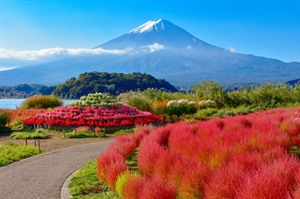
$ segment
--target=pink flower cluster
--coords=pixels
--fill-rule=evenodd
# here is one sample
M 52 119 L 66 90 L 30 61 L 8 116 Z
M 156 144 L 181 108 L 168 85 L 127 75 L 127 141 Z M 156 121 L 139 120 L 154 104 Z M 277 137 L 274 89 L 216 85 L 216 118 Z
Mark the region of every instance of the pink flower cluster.
M 141 111 L 133 107 L 127 106 L 126 105 L 122 106 L 102 107 L 88 107 L 66 106 L 56 107 L 53 111 L 45 113 L 35 115 L 34 117 L 29 118 L 24 121 L 24 124 L 29 125 L 33 125 L 64 126 L 81 126 L 100 127 L 123 126 L 129 126 L 137 124 L 145 124 L 159 122 L 163 120 L 163 118 L 159 116 L 152 114 L 149 112 Z
M 140 132 L 143 136 L 138 139 L 132 135 L 125 137 L 113 143 L 107 152 L 98 158 L 98 175 L 100 179 L 108 182 L 113 189 L 117 176 L 128 169 L 125 160 L 138 147 L 138 168 L 141 176 L 129 179 L 123 188 L 124 198 L 147 198 L 143 191 L 145 186 L 152 190 L 156 190 L 157 198 L 202 198 L 207 199 L 224 198 L 233 199 L 237 198 L 252 199 L 272 199 L 283 198 L 300 199 L 300 162 L 298 157 L 289 152 L 292 147 L 300 147 L 300 108 L 282 109 L 265 111 L 242 116 L 229 117 L 224 119 L 216 118 L 211 120 L 189 124 L 181 122 L 153 129 L 146 133 Z

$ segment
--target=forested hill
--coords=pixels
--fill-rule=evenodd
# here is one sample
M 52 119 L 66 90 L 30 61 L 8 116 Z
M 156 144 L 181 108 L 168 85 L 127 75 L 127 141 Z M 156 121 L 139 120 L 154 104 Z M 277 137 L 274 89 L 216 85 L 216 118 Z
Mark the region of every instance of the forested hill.
M 57 86 L 47 86 L 35 84 L 27 85 L 29 84 L 22 84 L 11 87 L 7 86 L 1 86 L 0 84 L 0 99 L 3 98 L 26 98 L 35 95 L 50 95 L 52 92 L 56 87 Z
M 157 79 L 150 75 L 146 74 L 137 73 L 127 74 L 117 73 L 95 72 L 90 72 L 81 74 L 78 79 L 74 78 L 69 79 L 65 83 L 58 85 L 52 94 L 59 96 L 63 98 L 75 99 L 79 98 L 84 95 L 91 93 L 100 92 L 106 92 L 111 94 L 116 95 L 123 92 L 140 90 L 142 91 L 148 88 L 164 89 L 173 92 L 177 91 L 177 89 L 165 80 Z

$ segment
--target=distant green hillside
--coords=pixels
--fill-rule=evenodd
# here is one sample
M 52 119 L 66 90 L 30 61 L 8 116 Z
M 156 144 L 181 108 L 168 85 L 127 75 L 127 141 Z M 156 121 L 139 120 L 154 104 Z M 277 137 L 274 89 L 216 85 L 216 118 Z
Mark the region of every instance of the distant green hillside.
M 65 83 L 58 85 L 52 94 L 56 95 L 63 98 L 77 99 L 84 95 L 91 93 L 100 92 L 104 92 L 112 94 L 117 95 L 124 92 L 131 91 L 141 90 L 142 91 L 148 88 L 164 89 L 173 92 L 177 91 L 177 89 L 165 80 L 157 79 L 150 75 L 146 74 L 137 73 L 127 74 L 117 73 L 95 72 L 90 72 L 81 74 L 78 79 L 74 78 L 69 79 Z
M 26 84 L 21 84 L 12 87 L 4 86 L 0 86 L 0 98 L 26 98 L 35 95 L 50 95 L 55 88 L 55 86 L 49 86 L 51 87 L 41 85 L 33 84 L 30 85 Z

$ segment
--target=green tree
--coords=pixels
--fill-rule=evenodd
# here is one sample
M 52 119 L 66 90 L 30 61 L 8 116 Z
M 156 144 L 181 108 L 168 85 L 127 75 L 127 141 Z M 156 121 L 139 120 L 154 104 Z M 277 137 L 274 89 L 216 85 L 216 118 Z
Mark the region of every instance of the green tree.
M 10 122 L 11 118 L 11 116 L 7 111 L 3 110 L 0 109 L 0 128 L 3 127 L 4 127 Z
M 199 84 L 195 84 L 193 88 L 192 89 L 199 98 L 199 99 L 208 100 L 208 99 L 211 100 L 215 101 L 217 108 L 221 108 L 225 106 L 227 100 L 227 96 L 223 89 L 222 88 L 218 83 L 212 81 L 206 80 L 207 81 L 203 81 Z

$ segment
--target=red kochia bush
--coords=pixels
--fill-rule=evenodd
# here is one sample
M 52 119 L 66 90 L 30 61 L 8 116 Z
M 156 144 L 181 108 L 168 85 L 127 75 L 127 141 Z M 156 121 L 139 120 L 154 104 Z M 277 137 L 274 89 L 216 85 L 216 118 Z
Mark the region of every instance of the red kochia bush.
M 179 194 L 181 198 L 202 198 L 204 194 L 204 186 L 206 182 L 207 182 L 211 172 L 208 167 L 208 166 L 204 164 L 200 164 L 200 163 L 193 160 L 187 160 L 185 161 L 190 161 L 183 164 L 185 166 L 188 171 L 184 173 L 184 174 L 181 178 L 180 185 L 179 183 L 178 190 Z M 171 166 L 171 170 L 170 175 L 172 172 L 172 168 Z
M 109 153 L 113 153 L 110 159 L 104 155 L 102 161 L 98 160 L 99 171 L 108 170 L 107 174 L 99 172 L 99 177 L 104 179 L 112 186 L 117 173 L 126 168 L 125 159 L 135 148 L 139 147 L 138 158 L 138 166 L 140 177 L 131 177 L 124 186 L 123 194 L 125 199 L 140 198 L 197 198 L 212 199 L 219 198 L 234 199 L 238 198 L 247 199 L 300 198 L 300 160 L 289 153 L 290 147 L 297 144 L 300 134 L 297 129 L 300 124 L 300 112 L 296 109 L 278 109 L 280 110 L 264 111 L 244 116 L 221 118 L 191 124 L 183 123 L 176 123 L 154 129 L 141 130 L 139 134 L 121 137 L 109 148 Z
M 153 176 L 156 177 L 163 179 L 167 179 L 169 172 L 170 174 L 170 169 L 172 166 L 175 160 L 171 153 L 168 151 L 163 151 L 165 152 L 161 153 L 155 165 L 153 173 Z
M 139 197 L 141 194 L 141 192 L 145 183 L 145 181 L 148 179 L 145 177 L 133 177 L 129 179 L 128 180 L 123 189 L 123 195 L 125 199 L 139 199 Z
M 236 192 L 239 188 L 244 180 L 245 173 L 246 171 L 242 169 L 240 165 L 236 164 L 228 164 L 230 165 L 221 168 L 215 171 L 209 180 L 208 184 L 206 184 L 205 191 L 205 198 L 208 199 L 224 198 L 228 199 L 232 199 L 237 198 L 236 193 Z
M 147 178 L 144 184 L 143 188 L 140 193 L 139 198 L 142 199 L 176 199 L 176 192 L 175 188 L 162 180 L 158 178 Z
M 275 170 L 272 170 L 272 166 L 266 166 L 257 171 L 252 172 L 248 173 L 248 174 L 242 187 L 238 191 L 237 198 L 250 199 L 256 198 L 257 199 L 272 199 L 285 198 L 289 198 L 290 192 L 293 188 L 289 186 L 287 176 L 282 175 L 281 173 Z
M 123 194 L 125 199 L 176 199 L 176 192 L 175 188 L 170 185 L 162 180 L 158 178 L 136 177 L 132 177 L 134 178 L 129 179 L 126 184 L 124 188 Z
M 281 126 L 281 130 L 282 130 L 288 134 L 292 135 L 290 136 L 295 136 L 300 133 L 300 117 L 299 119 L 297 118 L 289 118 L 283 121 L 282 122 L 280 128 Z
M 112 151 L 116 152 L 126 158 L 127 157 L 131 155 L 134 151 L 137 146 L 137 142 L 135 138 L 132 135 L 131 137 L 124 135 L 119 135 L 114 142 L 109 146 L 108 151 Z
M 148 140 L 144 140 L 142 141 L 139 149 L 138 158 L 138 168 L 141 173 L 142 174 L 146 176 L 150 176 L 153 174 L 156 162 L 157 162 L 161 154 L 163 153 L 164 149 L 163 147 L 154 141 L 149 139 Z
M 298 187 L 295 191 L 292 196 L 293 199 L 300 199 L 300 187 Z
M 97 175 L 99 179 L 105 181 L 114 191 L 115 186 L 115 182 L 119 174 L 127 170 L 129 168 L 128 167 L 125 162 L 125 160 L 123 156 L 115 152 L 109 152 L 102 154 L 99 158 L 97 162 L 97 169 L 98 167 Z

